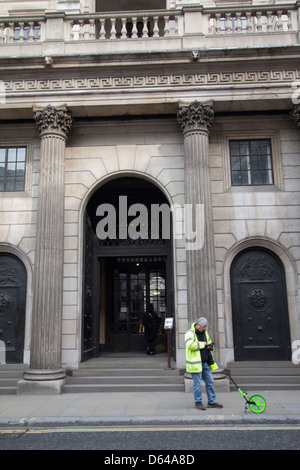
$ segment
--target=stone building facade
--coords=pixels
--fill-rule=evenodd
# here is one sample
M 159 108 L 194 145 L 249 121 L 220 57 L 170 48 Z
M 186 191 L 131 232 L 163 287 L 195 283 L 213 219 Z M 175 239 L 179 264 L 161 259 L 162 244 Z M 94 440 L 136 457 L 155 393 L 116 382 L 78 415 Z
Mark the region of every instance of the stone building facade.
M 208 317 L 210 334 L 216 344 L 218 364 L 224 366 L 230 361 L 291 360 L 293 345 L 300 337 L 299 298 L 299 180 L 300 128 L 299 2 L 241 2 L 169 0 L 107 2 L 90 0 L 26 1 L 0 2 L 0 196 L 1 214 L 0 237 L 0 276 L 2 361 L 29 364 L 23 380 L 31 386 L 47 384 L 59 391 L 67 368 L 78 368 L 80 363 L 105 351 L 143 351 L 142 316 L 149 302 L 153 303 L 163 322 L 167 316 L 175 319 L 171 335 L 172 353 L 178 367 L 185 368 L 184 333 L 199 316 Z M 150 210 L 165 207 L 171 230 L 164 237 L 162 211 L 154 221 Z M 165 334 L 161 327 L 157 348 L 165 351 Z M 187 234 L 189 215 L 193 221 Z

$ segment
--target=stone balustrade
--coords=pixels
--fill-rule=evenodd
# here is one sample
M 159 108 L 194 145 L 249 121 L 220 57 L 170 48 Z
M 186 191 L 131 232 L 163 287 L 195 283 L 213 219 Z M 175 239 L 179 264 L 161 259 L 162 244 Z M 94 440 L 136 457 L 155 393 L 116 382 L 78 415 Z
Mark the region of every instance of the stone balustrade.
M 41 40 L 40 32 L 41 28 L 41 24 L 45 22 L 43 18 L 38 19 L 24 20 L 9 18 L 7 19 L 0 19 L 0 45 L 4 43 L 16 43 L 36 42 Z
M 213 37 L 227 37 L 226 47 L 234 46 L 236 35 L 252 35 L 258 38 L 263 36 L 262 45 L 265 40 L 266 35 L 281 35 L 277 45 L 295 44 L 299 43 L 300 8 L 298 3 L 289 5 L 263 6 L 253 6 L 237 9 L 236 7 L 216 8 L 197 7 L 180 10 L 139 11 L 118 13 L 101 13 L 69 15 L 61 12 L 47 12 L 42 16 L 37 17 L 31 16 L 21 18 L 11 17 L 0 18 L 0 46 L 11 44 L 46 43 L 50 41 L 60 41 L 66 44 L 92 42 L 123 41 L 145 40 L 153 42 L 157 39 L 184 39 L 188 45 L 193 37 L 193 44 L 199 43 L 199 47 L 214 47 Z
M 78 16 L 70 20 L 70 40 L 90 40 L 97 39 L 102 40 L 113 39 L 128 39 L 165 37 L 178 34 L 177 21 L 178 23 L 178 15 L 170 14 L 170 12 L 157 13 L 152 15 L 146 12 L 137 14 L 132 15 L 123 14 L 105 15 L 94 15 L 87 17 L 82 17 Z
M 293 11 L 289 9 L 260 9 L 256 9 L 218 11 L 212 11 L 208 13 L 208 20 L 209 24 L 208 29 L 208 34 L 236 34 L 267 33 L 293 31 L 293 20 L 297 21 L 297 18 L 293 16 Z

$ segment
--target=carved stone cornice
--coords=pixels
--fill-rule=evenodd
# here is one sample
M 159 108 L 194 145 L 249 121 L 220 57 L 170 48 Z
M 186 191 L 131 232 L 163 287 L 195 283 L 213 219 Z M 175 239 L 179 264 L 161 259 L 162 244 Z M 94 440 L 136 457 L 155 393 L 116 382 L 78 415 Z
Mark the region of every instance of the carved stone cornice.
M 37 127 L 40 134 L 42 136 L 46 134 L 55 134 L 60 136 L 66 139 L 67 135 L 71 128 L 72 124 L 72 119 L 70 115 L 65 106 L 61 107 L 54 107 L 50 105 L 44 108 L 34 108 L 34 116 Z
M 195 101 L 190 104 L 186 106 L 182 106 L 179 110 L 177 116 L 178 124 L 180 129 L 184 134 L 192 132 L 199 131 L 209 133 L 210 128 L 213 121 L 214 116 L 214 112 L 213 108 L 212 103 L 203 103 Z
M 292 109 L 291 115 L 299 129 L 300 132 L 300 103 L 299 103 L 295 105 L 293 111 Z

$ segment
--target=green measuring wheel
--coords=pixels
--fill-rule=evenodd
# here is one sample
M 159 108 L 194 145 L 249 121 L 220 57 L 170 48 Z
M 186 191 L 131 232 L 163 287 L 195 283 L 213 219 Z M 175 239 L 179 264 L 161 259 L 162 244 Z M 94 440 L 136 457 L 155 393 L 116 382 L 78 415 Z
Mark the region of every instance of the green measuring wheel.
M 262 396 L 258 395 L 255 395 L 251 397 L 248 402 L 249 406 L 252 412 L 257 413 L 263 413 L 266 408 L 266 402 L 264 398 Z
M 250 410 L 253 412 L 258 414 L 264 412 L 266 408 L 266 401 L 262 396 L 258 395 L 253 395 L 249 400 L 247 392 L 243 391 L 235 382 L 228 372 L 220 372 L 223 374 L 227 376 L 228 376 L 242 396 L 244 397 L 245 401 L 245 414 L 247 410 L 247 406 L 249 406 Z

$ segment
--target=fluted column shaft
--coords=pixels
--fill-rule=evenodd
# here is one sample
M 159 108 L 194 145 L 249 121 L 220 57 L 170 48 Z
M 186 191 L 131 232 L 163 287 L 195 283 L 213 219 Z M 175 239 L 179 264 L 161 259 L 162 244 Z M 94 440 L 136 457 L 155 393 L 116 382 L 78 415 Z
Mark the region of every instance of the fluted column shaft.
M 185 204 L 191 204 L 193 208 L 202 207 L 204 228 L 202 246 L 193 250 L 193 245 L 186 251 L 187 267 L 188 314 L 190 324 L 201 316 L 208 318 L 210 335 L 215 341 L 218 329 L 217 324 L 217 309 L 216 282 L 214 236 L 209 165 L 209 131 L 214 115 L 212 104 L 203 104 L 196 101 L 187 106 L 182 107 L 178 113 L 178 122 L 184 136 L 185 183 Z
M 33 289 L 33 303 L 31 349 L 30 360 L 30 368 L 23 377 L 28 380 L 55 380 L 65 377 L 61 365 L 62 307 L 63 285 L 63 258 L 64 236 L 64 168 L 65 146 L 67 134 L 71 126 L 71 119 L 65 108 L 59 109 L 49 107 L 35 111 L 35 119 L 41 138 L 40 171 L 37 216 L 36 244 Z

